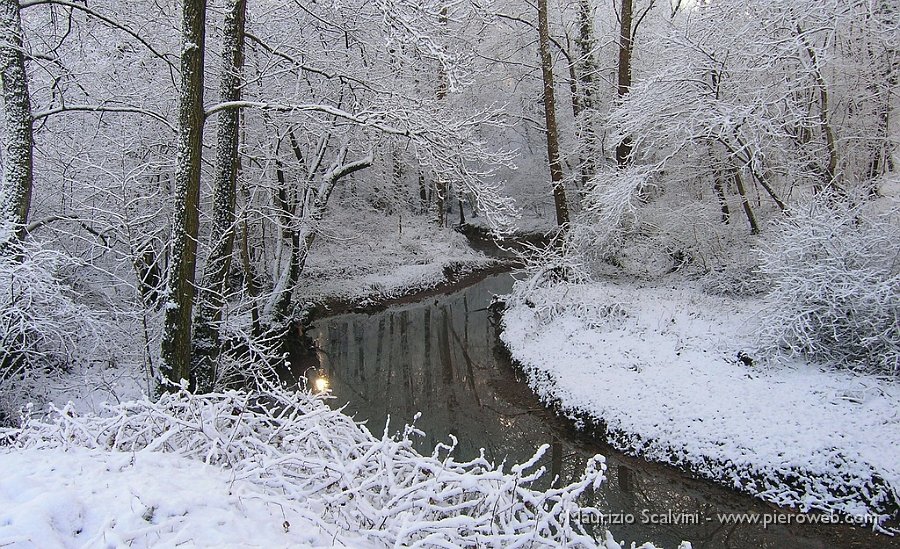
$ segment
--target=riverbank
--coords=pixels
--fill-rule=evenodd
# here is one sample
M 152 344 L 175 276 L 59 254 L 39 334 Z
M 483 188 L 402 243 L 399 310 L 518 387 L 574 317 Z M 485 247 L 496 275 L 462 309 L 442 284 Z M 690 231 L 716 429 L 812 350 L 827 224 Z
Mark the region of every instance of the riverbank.
M 297 291 L 314 317 L 355 312 L 376 312 L 391 307 L 462 289 L 492 275 L 507 272 L 522 265 L 516 253 L 526 246 L 544 246 L 550 238 L 548 229 L 518 232 L 499 240 L 484 226 L 469 224 L 454 228 L 437 228 L 428 220 L 416 218 L 405 221 L 405 226 L 393 218 L 382 216 L 366 216 L 355 220 L 346 216 L 347 223 L 329 227 L 326 234 L 337 246 L 325 242 L 313 249 Z M 377 234 L 384 235 L 377 246 L 368 241 L 351 237 L 355 234 Z
M 466 236 L 452 229 L 436 227 L 424 218 L 405 219 L 402 223 L 395 217 L 366 215 L 357 217 L 343 216 L 343 223 L 327 227 L 323 234 L 324 238 L 313 248 L 296 291 L 300 302 L 305 303 L 307 309 L 314 307 L 326 315 L 355 310 L 375 311 L 391 305 L 454 289 L 476 281 L 479 277 L 509 269 L 509 259 L 490 256 L 472 247 Z
M 706 295 L 699 287 L 674 276 L 659 283 L 632 284 L 613 282 L 561 286 L 533 291 L 526 299 L 512 300 L 504 314 L 502 340 L 525 373 L 530 386 L 544 402 L 625 453 L 683 468 L 700 476 L 783 507 L 873 518 L 889 529 L 898 518 L 898 487 L 900 483 L 900 453 L 895 442 L 900 439 L 900 387 L 870 376 L 828 370 L 800 362 L 765 365 L 742 353 L 754 348 L 751 335 L 761 301 Z
M 412 428 L 399 435 L 376 437 L 341 411 L 328 408 L 321 395 L 270 388 L 199 395 L 167 394 L 155 401 L 144 399 L 108 406 L 99 414 L 79 414 L 69 407 L 29 419 L 21 429 L 0 431 L 0 547 L 128 546 L 255 547 L 505 547 L 517 544 L 532 547 L 571 547 L 620 549 L 610 536 L 598 541 L 587 535 L 571 518 L 587 511 L 575 502 L 581 493 L 603 481 L 603 458 L 587 463 L 583 474 L 566 486 L 540 491 L 532 488 L 541 471 L 535 464 L 541 456 L 507 469 L 483 459 L 456 463 L 446 447 L 440 455 L 421 455 L 412 448 L 411 436 L 421 436 Z

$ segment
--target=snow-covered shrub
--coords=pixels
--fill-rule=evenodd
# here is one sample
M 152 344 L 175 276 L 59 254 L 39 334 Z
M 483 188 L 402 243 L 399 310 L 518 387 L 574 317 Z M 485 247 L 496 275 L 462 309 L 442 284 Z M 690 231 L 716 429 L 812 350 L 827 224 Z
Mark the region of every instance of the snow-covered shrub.
M 102 415 L 78 415 L 72 408 L 54 409 L 51 416 L 27 418 L 20 429 L 6 431 L 6 442 L 18 448 L 81 448 L 117 452 L 170 452 L 229 470 L 236 479 L 253 483 L 271 506 L 310 517 L 312 523 L 327 522 L 329 529 L 358 533 L 375 545 L 447 547 L 596 547 L 598 542 L 585 533 L 575 518 L 581 508 L 577 500 L 584 490 L 600 484 L 605 466 L 601 457 L 590 460 L 582 478 L 571 485 L 540 492 L 531 486 L 546 471 L 535 467 L 546 446 L 524 465 L 491 464 L 483 455 L 469 462 L 455 462 L 452 445 L 440 445 L 429 457 L 415 451 L 410 437 L 421 433 L 409 425 L 397 436 L 389 436 L 387 426 L 382 437 L 375 437 L 349 417 L 328 407 L 319 396 L 272 387 L 251 392 L 237 391 L 197 395 L 187 393 L 163 394 L 159 401 L 141 400 L 108 406 Z
M 17 243 L 0 255 L 0 423 L 9 418 L 13 411 L 33 396 L 31 389 L 41 384 L 33 378 L 41 378 L 56 370 L 65 369 L 77 363 L 101 359 L 105 354 L 102 349 L 108 344 L 105 324 L 92 309 L 76 302 L 74 292 L 55 275 L 55 271 L 70 259 L 61 254 L 30 243 Z
M 748 264 L 744 262 L 737 262 L 737 265 L 721 267 L 711 271 L 703 277 L 702 284 L 704 292 L 713 295 L 732 297 L 756 296 L 767 292 L 770 288 L 767 280 L 760 270 L 758 263 Z
M 871 203 L 854 206 L 842 201 L 824 197 L 795 207 L 780 225 L 778 234 L 761 252 L 761 270 L 771 279 L 772 289 L 764 315 L 761 344 L 843 367 L 896 375 L 900 372 L 900 208 L 895 201 L 882 211 L 874 211 Z
M 588 185 L 583 201 L 583 209 L 572 223 L 567 237 L 571 251 L 579 254 L 592 270 L 596 270 L 599 265 L 615 261 L 624 244 L 626 238 L 633 235 L 637 227 L 637 213 L 641 200 L 640 195 L 647 187 L 651 178 L 654 174 L 653 168 L 644 166 L 630 166 L 624 171 L 611 168 L 600 170 Z

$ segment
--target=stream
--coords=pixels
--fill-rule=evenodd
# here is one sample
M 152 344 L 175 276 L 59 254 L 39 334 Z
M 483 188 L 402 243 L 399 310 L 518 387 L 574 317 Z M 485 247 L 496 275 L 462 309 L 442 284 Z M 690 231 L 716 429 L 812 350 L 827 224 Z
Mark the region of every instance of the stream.
M 565 483 L 578 478 L 588 458 L 599 453 L 607 457 L 607 481 L 586 502 L 631 523 L 608 526 L 618 540 L 650 541 L 662 547 L 677 547 L 681 540 L 691 541 L 694 548 L 747 548 L 900 547 L 896 538 L 875 534 L 864 528 L 828 525 L 721 524 L 716 515 L 722 513 L 791 514 L 667 466 L 647 462 L 617 452 L 601 442 L 588 438 L 541 405 L 502 351 L 488 307 L 493 295 L 508 293 L 514 281 L 510 274 L 493 275 L 455 292 L 389 308 L 376 314 L 341 314 L 316 321 L 308 332 L 316 351 L 304 360 L 294 362 L 293 375 L 302 376 L 318 368 L 327 376 L 333 397 L 330 403 L 366 423 L 376 436 L 380 436 L 389 417 L 391 434 L 397 432 L 420 411 L 416 426 L 428 434 L 418 440 L 419 450 L 429 454 L 437 443 L 449 443 L 451 434 L 459 440 L 455 452 L 458 461 L 476 457 L 482 447 L 488 459 L 510 463 L 527 461 L 542 444 L 552 445 L 539 463 L 547 469 L 546 484 L 558 473 Z M 671 521 L 682 516 L 682 524 L 645 523 L 648 518 Z

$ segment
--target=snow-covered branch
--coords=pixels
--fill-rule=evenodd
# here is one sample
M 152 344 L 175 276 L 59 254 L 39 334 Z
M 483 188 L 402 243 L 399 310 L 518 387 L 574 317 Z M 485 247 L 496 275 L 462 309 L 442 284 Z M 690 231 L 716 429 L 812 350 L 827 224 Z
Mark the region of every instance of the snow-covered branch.
M 7 441 L 19 448 L 86 448 L 101 451 L 133 453 L 162 452 L 173 453 L 228 470 L 234 478 L 257 486 L 265 500 L 295 512 L 315 507 L 329 528 L 357 534 L 384 546 L 433 545 L 448 547 L 491 546 L 516 547 L 598 547 L 598 542 L 585 533 L 575 516 L 580 512 L 579 495 L 603 482 L 605 466 L 601 456 L 590 460 L 582 477 L 572 484 L 543 491 L 532 487 L 546 472 L 535 465 L 548 447 L 540 448 L 534 458 L 520 465 L 493 464 L 483 456 L 461 463 L 454 458 L 455 440 L 438 446 L 431 455 L 421 455 L 413 449 L 412 438 L 424 434 L 410 425 L 392 437 L 388 426 L 378 438 L 344 414 L 330 409 L 320 396 L 272 387 L 251 392 L 237 391 L 199 395 L 183 393 L 163 395 L 158 402 L 139 400 L 110 406 L 100 415 L 79 415 L 71 407 L 55 410 L 49 418 L 30 417 L 19 431 L 6 431 Z

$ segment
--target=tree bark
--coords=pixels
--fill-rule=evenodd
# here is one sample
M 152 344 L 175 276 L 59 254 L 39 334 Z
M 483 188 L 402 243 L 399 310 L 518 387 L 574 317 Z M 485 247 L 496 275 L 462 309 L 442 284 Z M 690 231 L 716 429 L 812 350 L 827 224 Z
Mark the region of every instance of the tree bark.
M 732 176 L 741 199 L 742 205 L 751 228 L 751 234 L 759 234 L 759 228 L 751 207 L 740 172 L 740 168 L 732 167 Z
M 232 262 L 235 236 L 235 208 L 236 184 L 239 167 L 239 135 L 241 108 L 223 110 L 218 114 L 216 156 L 214 181 L 212 243 L 204 273 L 199 315 L 196 322 L 193 347 L 197 357 L 194 376 L 197 380 L 197 386 L 204 390 L 211 389 L 215 376 L 215 365 L 221 343 L 219 326 L 228 288 L 227 281 Z M 246 15 L 246 0 L 229 0 L 226 9 L 223 32 L 222 71 L 220 82 L 220 101 L 240 101 L 244 52 L 244 31 Z
M 720 206 L 721 220 L 722 224 L 728 224 L 730 217 L 730 211 L 724 189 L 722 178 L 722 174 L 717 167 L 714 177 L 713 187 Z
M 546 127 L 546 138 L 549 166 L 555 206 L 557 224 L 562 227 L 569 222 L 569 215 L 563 180 L 563 173 L 559 155 L 559 143 L 555 104 L 552 59 L 550 51 L 549 23 L 547 9 L 547 0 L 538 0 L 538 21 L 539 43 L 543 84 L 543 98 Z
M 249 240 L 249 226 L 246 213 L 243 213 L 241 220 L 241 235 L 240 248 L 245 291 L 250 298 L 251 304 L 251 324 L 252 334 L 256 337 L 262 336 L 262 329 L 259 316 L 257 301 L 260 291 L 256 273 L 250 253 Z M 245 205 L 249 206 L 251 200 L 249 190 L 244 186 L 242 186 L 242 195 L 244 198 Z
M 629 92 L 632 82 L 632 73 L 631 68 L 633 45 L 632 35 L 633 13 L 633 0 L 621 0 L 620 27 L 618 62 L 617 96 L 621 99 Z M 616 148 L 616 157 L 617 165 L 621 168 L 627 166 L 632 150 L 632 142 L 630 136 L 625 136 Z
M 576 41 L 579 53 L 578 74 L 578 87 L 579 91 L 578 100 L 579 109 L 576 115 L 582 145 L 580 158 L 582 186 L 586 186 L 589 180 L 594 176 L 596 168 L 595 159 L 597 155 L 596 146 L 597 138 L 593 123 L 593 113 L 595 109 L 595 73 L 597 69 L 594 54 L 595 47 L 592 6 L 590 0 L 579 0 L 579 35 Z
M 217 139 L 213 207 L 213 226 L 212 233 L 214 241 L 205 272 L 206 303 L 209 307 L 210 319 L 215 322 L 220 319 L 227 286 L 226 282 L 232 259 L 235 233 L 235 207 L 236 185 L 239 163 L 239 145 L 240 109 L 228 109 L 218 113 L 217 128 Z M 240 101 L 243 64 L 244 60 L 244 31 L 246 15 L 246 0 L 229 0 L 224 23 L 224 42 L 222 60 L 222 74 L 220 84 L 220 101 Z
M 4 153 L 4 165 L 0 203 L 3 220 L 14 225 L 16 238 L 20 240 L 25 237 L 33 185 L 33 138 L 31 105 L 23 49 L 23 37 L 19 4 L 17 0 L 0 0 L 0 76 L 4 105 L 4 121 L 7 138 Z
M 204 118 L 203 96 L 206 6 L 205 0 L 184 0 L 182 19 L 181 85 L 179 107 L 174 211 L 172 233 L 172 259 L 168 276 L 168 297 L 162 346 L 162 373 L 171 391 L 183 380 L 191 380 L 191 341 L 193 302 L 195 295 L 195 280 L 197 241 L 199 226 L 199 199 Z

